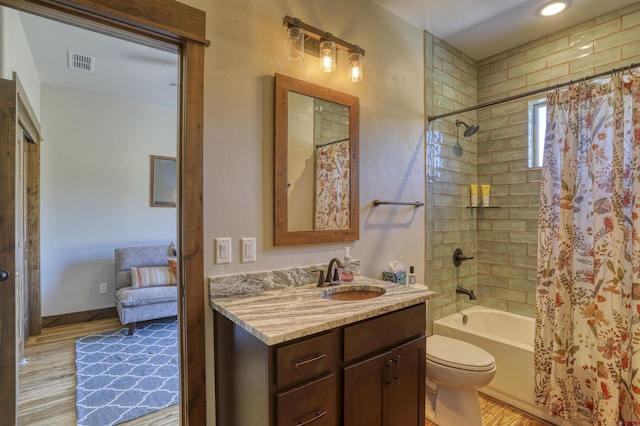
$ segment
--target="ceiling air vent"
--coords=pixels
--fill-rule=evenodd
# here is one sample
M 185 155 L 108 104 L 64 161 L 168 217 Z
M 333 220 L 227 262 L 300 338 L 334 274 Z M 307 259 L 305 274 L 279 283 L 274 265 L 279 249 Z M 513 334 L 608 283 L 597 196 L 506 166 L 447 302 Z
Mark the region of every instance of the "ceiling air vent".
M 95 57 L 88 56 L 77 53 L 76 52 L 68 51 L 68 67 L 72 69 L 82 70 L 84 71 L 93 72 L 95 63 Z

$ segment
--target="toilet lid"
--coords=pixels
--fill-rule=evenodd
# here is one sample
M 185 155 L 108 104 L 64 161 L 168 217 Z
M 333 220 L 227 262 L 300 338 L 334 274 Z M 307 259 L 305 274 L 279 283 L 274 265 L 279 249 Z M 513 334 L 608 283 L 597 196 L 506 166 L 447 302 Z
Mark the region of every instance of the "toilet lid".
M 454 368 L 473 371 L 487 371 L 492 370 L 495 366 L 495 358 L 489 353 L 481 348 L 466 342 L 444 336 L 434 335 L 427 338 L 426 351 L 427 355 L 427 359 L 435 363 Z

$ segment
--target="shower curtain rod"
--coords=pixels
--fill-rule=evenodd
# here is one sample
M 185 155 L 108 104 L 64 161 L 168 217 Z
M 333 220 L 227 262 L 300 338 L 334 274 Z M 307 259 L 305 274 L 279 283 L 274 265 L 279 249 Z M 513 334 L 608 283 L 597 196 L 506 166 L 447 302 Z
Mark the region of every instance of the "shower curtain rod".
M 527 97 L 572 85 L 572 84 L 596 78 L 614 74 L 623 71 L 635 68 L 640 67 L 640 63 L 632 63 L 626 66 L 612 69 L 612 70 L 588 76 L 576 81 L 572 80 L 567 82 L 561 83 L 548 87 L 538 89 L 523 93 L 484 103 L 443 114 L 433 116 L 429 115 L 428 118 L 428 122 L 430 122 L 442 118 L 474 110 L 492 106 L 503 103 Z

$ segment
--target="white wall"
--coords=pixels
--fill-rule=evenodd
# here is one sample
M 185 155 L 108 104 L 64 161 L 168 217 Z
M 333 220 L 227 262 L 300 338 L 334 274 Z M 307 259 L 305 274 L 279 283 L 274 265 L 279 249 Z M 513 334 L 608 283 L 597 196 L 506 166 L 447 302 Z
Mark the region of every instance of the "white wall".
M 212 41 L 205 54 L 204 167 L 204 247 L 205 275 L 213 275 L 269 269 L 329 261 L 334 256 L 342 256 L 344 243 L 283 247 L 273 247 L 273 109 L 274 73 L 283 74 L 358 96 L 360 103 L 360 240 L 351 244 L 353 257 L 362 260 L 363 275 L 378 277 L 391 260 L 399 259 L 416 267 L 418 282 L 424 275 L 424 246 L 425 208 L 382 206 L 372 210 L 371 203 L 375 198 L 404 201 L 424 200 L 423 83 L 423 32 L 367 0 L 327 0 L 312 2 L 305 0 L 183 0 L 188 4 L 207 12 L 207 38 Z M 282 18 L 289 14 L 366 49 L 363 60 L 364 80 L 359 85 L 347 81 L 346 58 L 340 51 L 336 72 L 329 75 L 321 74 L 316 58 L 308 56 L 302 64 L 287 62 L 285 34 Z M 207 389 L 209 425 L 213 423 L 214 389 L 212 312 L 207 303 L 203 308 L 206 312 Z M 214 265 L 214 241 L 216 237 L 232 237 L 233 263 L 226 265 Z M 241 237 L 257 237 L 257 263 L 238 263 Z
M 0 78 L 11 80 L 13 79 L 13 72 L 17 72 L 19 78 L 26 92 L 32 107 L 38 118 L 40 118 L 40 78 L 37 71 L 19 14 L 16 10 L 4 7 L 0 7 Z
M 46 84 L 42 88 L 42 123 L 44 138 L 41 148 L 41 257 L 42 316 L 46 316 L 115 306 L 114 248 L 176 241 L 176 208 L 149 208 L 150 174 L 150 155 L 175 156 L 177 144 L 177 112 L 174 108 L 123 100 Z M 108 282 L 108 294 L 98 294 L 100 282 Z

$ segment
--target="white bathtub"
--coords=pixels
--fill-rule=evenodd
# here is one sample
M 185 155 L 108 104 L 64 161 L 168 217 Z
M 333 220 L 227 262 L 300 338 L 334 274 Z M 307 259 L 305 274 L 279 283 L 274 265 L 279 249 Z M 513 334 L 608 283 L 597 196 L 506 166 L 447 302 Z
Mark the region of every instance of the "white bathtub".
M 468 342 L 484 349 L 495 357 L 497 368 L 495 377 L 490 384 L 479 391 L 507 404 L 557 425 L 580 425 L 588 423 L 575 421 L 565 421 L 549 416 L 547 408 L 534 405 L 533 345 L 535 324 L 532 318 L 480 306 L 476 306 L 435 321 L 433 325 L 433 334 L 450 337 Z M 463 324 L 463 315 L 467 316 L 467 323 Z

